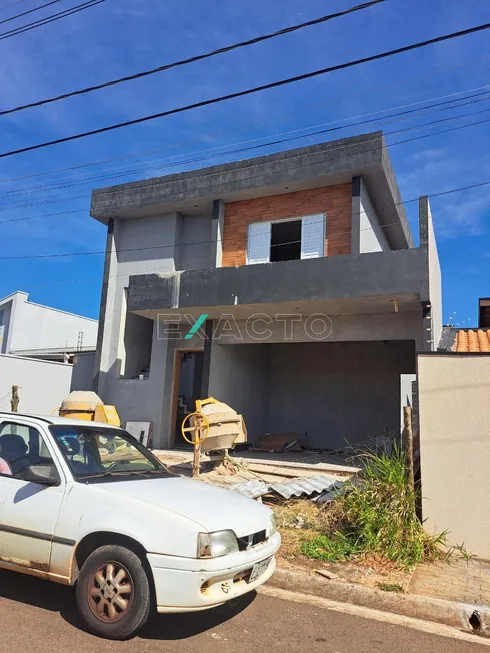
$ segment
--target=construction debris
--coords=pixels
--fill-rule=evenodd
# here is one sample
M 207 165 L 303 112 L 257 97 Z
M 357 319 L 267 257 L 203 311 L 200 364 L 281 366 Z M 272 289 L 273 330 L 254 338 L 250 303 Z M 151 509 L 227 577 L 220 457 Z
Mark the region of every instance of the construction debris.
M 339 578 L 340 577 L 336 574 L 328 570 L 324 569 L 315 569 L 314 572 L 330 580 L 334 580 Z
M 294 451 L 298 452 L 302 451 L 302 448 L 299 435 L 293 434 L 282 434 L 266 433 L 259 442 L 252 447 L 250 451 L 256 451 L 272 453 L 280 453 L 286 451 Z
M 318 475 L 305 478 L 297 478 L 279 483 L 268 483 L 257 480 L 252 480 L 230 487 L 235 491 L 252 498 L 257 498 L 269 493 L 275 493 L 286 499 L 293 497 L 309 496 L 320 493 L 338 491 L 344 483 L 326 475 Z

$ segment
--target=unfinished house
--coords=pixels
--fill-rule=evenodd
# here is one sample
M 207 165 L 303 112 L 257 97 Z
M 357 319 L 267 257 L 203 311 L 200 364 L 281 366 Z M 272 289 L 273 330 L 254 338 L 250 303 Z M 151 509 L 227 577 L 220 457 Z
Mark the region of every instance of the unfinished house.
M 114 404 L 123 420 L 152 422 L 154 446 L 162 448 L 182 445 L 179 425 L 198 397 L 214 396 L 244 415 L 251 442 L 268 433 L 295 433 L 312 449 L 337 449 L 400 430 L 400 379 L 415 373 L 415 350 L 432 350 L 441 333 L 441 277 L 427 197 L 420 200 L 420 243 L 415 246 L 382 132 L 377 132 L 242 161 L 96 190 L 92 194 L 91 216 L 108 225 L 107 245 L 99 327 L 95 389 L 108 404 Z

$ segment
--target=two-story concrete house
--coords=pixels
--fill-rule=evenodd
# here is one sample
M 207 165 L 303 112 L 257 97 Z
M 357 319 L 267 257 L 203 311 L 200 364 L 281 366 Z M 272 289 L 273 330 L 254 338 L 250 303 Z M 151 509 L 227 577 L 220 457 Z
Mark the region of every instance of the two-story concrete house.
M 108 233 L 99 327 L 95 388 L 107 403 L 115 404 L 123 420 L 151 421 L 155 446 L 166 447 L 181 443 L 178 427 L 184 413 L 193 408 L 193 399 L 210 395 L 228 403 L 244 415 L 251 441 L 268 432 L 299 433 L 309 447 L 334 449 L 400 429 L 400 376 L 415 373 L 415 351 L 435 349 L 441 333 L 441 277 L 428 200 L 420 198 L 420 244 L 415 247 L 382 132 L 378 132 L 250 159 L 93 191 L 90 215 L 107 225 Z

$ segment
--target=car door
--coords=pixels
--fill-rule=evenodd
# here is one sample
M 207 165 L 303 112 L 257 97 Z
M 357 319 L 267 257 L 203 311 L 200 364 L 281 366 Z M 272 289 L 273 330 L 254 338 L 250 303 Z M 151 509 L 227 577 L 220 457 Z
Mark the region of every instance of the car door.
M 19 569 L 28 569 L 37 574 L 46 575 L 49 571 L 52 542 L 64 495 L 65 485 L 64 474 L 54 460 L 48 438 L 39 426 L 22 419 L 10 419 L 0 421 L 0 565 Z M 51 462 L 56 465 L 60 478 L 59 485 L 49 486 L 23 480 L 25 469 L 31 464 Z

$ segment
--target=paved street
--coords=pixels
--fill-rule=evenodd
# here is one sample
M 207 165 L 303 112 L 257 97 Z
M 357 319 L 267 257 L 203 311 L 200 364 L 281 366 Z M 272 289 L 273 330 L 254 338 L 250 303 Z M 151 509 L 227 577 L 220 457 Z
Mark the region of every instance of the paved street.
M 222 651 L 237 653 L 287 652 L 358 653 L 363 652 L 396 653 L 488 653 L 489 647 L 476 638 L 474 643 L 440 636 L 401 626 L 328 610 L 314 604 L 293 602 L 262 594 L 251 596 L 248 604 L 235 610 L 224 608 L 208 612 L 185 615 L 156 616 L 137 638 L 129 642 L 111 642 L 94 638 L 81 630 L 74 606 L 73 591 L 69 588 L 58 586 L 16 574 L 0 571 L 0 607 L 1 621 L 0 650 L 12 653 L 25 653 L 28 649 L 40 653 L 72 650 L 81 653 L 131 652 L 132 653 L 174 651 L 178 653 L 189 653 L 198 650 L 202 653 L 218 653 Z

